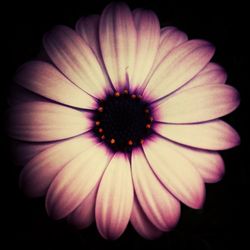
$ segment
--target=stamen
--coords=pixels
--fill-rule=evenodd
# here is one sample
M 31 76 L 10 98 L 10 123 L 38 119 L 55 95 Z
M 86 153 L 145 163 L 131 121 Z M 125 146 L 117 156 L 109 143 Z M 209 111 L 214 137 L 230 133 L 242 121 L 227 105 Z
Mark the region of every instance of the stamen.
M 132 92 L 127 88 L 106 95 L 103 100 L 97 102 L 96 110 L 93 113 L 92 119 L 93 123 L 92 131 L 95 136 L 101 141 L 111 150 L 115 152 L 131 153 L 136 148 L 143 144 L 146 139 L 152 136 L 153 132 L 153 114 L 149 103 L 142 98 L 136 91 Z
M 103 110 L 103 107 L 99 107 L 98 110 L 99 112 L 103 112 L 104 108 Z

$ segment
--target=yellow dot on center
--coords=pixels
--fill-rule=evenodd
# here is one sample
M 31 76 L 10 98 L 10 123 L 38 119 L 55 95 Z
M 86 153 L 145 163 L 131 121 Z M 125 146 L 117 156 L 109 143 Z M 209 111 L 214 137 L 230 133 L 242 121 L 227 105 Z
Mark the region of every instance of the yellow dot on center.
M 115 139 L 113 137 L 110 141 L 111 144 L 115 144 Z
M 133 145 L 133 141 L 131 140 L 129 140 L 128 143 L 128 145 L 132 146 Z
M 99 112 L 103 112 L 103 107 L 99 107 L 98 110 Z

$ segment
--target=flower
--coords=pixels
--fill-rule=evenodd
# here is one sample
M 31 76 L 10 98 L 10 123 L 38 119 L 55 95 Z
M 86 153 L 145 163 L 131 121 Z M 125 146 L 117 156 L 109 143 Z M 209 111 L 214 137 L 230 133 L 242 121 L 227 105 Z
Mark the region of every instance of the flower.
M 191 208 L 200 208 L 204 202 L 205 190 L 204 182 L 210 183 L 220 181 L 224 171 L 223 160 L 217 151 L 231 148 L 239 144 L 240 139 L 236 131 L 219 118 L 232 112 L 239 105 L 239 95 L 233 87 L 225 84 L 227 76 L 225 72 L 218 64 L 210 62 L 215 50 L 211 44 L 203 40 L 188 40 L 186 34 L 174 27 L 160 28 L 158 19 L 153 12 L 140 9 L 131 12 L 125 3 L 112 3 L 105 8 L 101 16 L 96 15 L 82 18 L 77 22 L 75 30 L 59 25 L 45 35 L 43 42 L 48 57 L 45 61 L 37 60 L 26 63 L 19 69 L 15 77 L 14 94 L 10 100 L 9 131 L 11 137 L 15 139 L 16 160 L 24 166 L 20 176 L 20 186 L 31 198 L 46 195 L 46 208 L 49 215 L 55 219 L 66 218 L 79 228 L 85 228 L 95 220 L 100 234 L 106 239 L 117 239 L 124 231 L 130 221 L 139 234 L 146 238 L 152 239 L 158 237 L 162 232 L 171 230 L 177 224 L 180 214 L 180 201 Z

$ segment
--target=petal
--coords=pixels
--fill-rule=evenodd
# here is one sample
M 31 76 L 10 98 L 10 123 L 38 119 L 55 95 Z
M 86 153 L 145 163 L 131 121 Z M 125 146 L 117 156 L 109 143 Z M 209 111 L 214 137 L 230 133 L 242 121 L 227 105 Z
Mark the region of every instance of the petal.
M 95 54 L 97 58 L 104 75 L 107 87 L 108 86 L 113 86 L 110 83 L 109 77 L 106 70 L 103 60 L 100 47 L 99 36 L 99 24 L 100 16 L 98 15 L 93 15 L 89 16 L 80 18 L 76 24 L 76 31 L 85 41 Z
M 60 219 L 66 216 L 76 209 L 98 183 L 107 165 L 110 160 L 110 156 L 103 146 L 99 142 L 99 144 L 94 145 L 81 153 L 66 165 L 60 173 L 56 177 L 49 188 L 46 198 L 46 208 L 49 215 L 50 216 L 55 219 Z
M 98 15 L 90 15 L 92 16 L 82 17 L 77 21 L 76 26 L 76 31 L 84 40 L 88 45 L 94 52 L 96 56 L 97 56 L 99 60 L 101 56 L 99 41 L 99 24 L 100 16 Z
M 210 62 L 200 73 L 202 72 L 205 73 L 215 70 L 218 70 L 225 71 L 223 67 L 220 65 L 216 63 L 212 62 Z M 225 74 L 227 73 L 225 72 L 224 72 Z M 227 76 L 228 75 L 224 76 L 227 77 Z
M 188 159 L 199 173 L 205 182 L 210 183 L 218 182 L 223 177 L 225 169 L 224 168 L 224 163 L 222 157 L 216 152 L 204 150 L 201 150 L 193 148 L 187 147 L 177 144 L 172 144 L 173 148 Z
M 40 143 L 24 142 L 15 140 L 11 140 L 11 151 L 13 154 L 15 163 L 22 165 L 24 165 L 35 156 L 41 152 L 58 143 L 56 142 L 44 142 Z
M 155 69 L 171 51 L 176 47 L 187 41 L 188 39 L 187 35 L 183 32 L 174 27 L 169 26 L 162 29 L 161 28 L 160 40 L 160 44 L 158 50 L 157 55 L 155 59 L 154 66 L 153 68 Z
M 182 44 L 171 51 L 158 66 L 155 71 L 148 83 L 146 89 L 145 96 L 149 95 L 153 99 L 158 99 L 163 97 L 171 93 L 186 83 L 198 73 L 205 67 L 212 57 L 214 53 L 214 49 L 211 44 L 205 41 L 199 40 L 191 40 Z
M 152 224 L 146 216 L 139 204 L 137 199 L 138 198 L 134 197 L 134 201 L 132 210 L 131 217 L 130 219 L 131 223 L 137 232 L 143 237 L 147 239 L 155 239 L 159 237 L 162 233 L 162 231 L 161 231 Z
M 155 104 L 156 108 L 158 112 L 159 121 L 165 122 L 176 123 L 184 123 L 201 122 L 211 120 L 225 115 L 231 112 L 236 109 L 240 102 L 239 95 L 236 89 L 228 85 L 214 84 L 208 85 L 203 85 L 195 87 L 185 90 L 177 92 L 165 99 Z
M 160 41 L 157 53 L 151 69 L 145 81 L 144 81 L 142 89 L 145 89 L 149 80 L 152 76 L 156 69 L 163 60 L 170 52 L 172 50 L 176 47 L 187 41 L 188 39 L 187 35 L 183 32 L 174 27 L 169 26 L 161 29 L 160 37 Z
M 169 142 L 161 137 L 156 137 L 156 138 L 143 146 L 146 156 L 151 167 L 156 175 L 165 187 L 177 198 L 185 204 L 190 207 L 195 208 L 200 208 L 203 204 L 204 199 L 205 195 L 205 190 L 203 181 L 196 169 L 193 167 L 192 163 L 176 150 L 172 145 L 173 143 Z
M 93 51 L 89 47 L 86 43 L 76 32 L 69 28 L 65 26 L 58 26 L 44 36 L 44 46 L 48 54 L 52 60 L 55 64 L 66 77 L 83 90 L 93 96 L 100 98 L 104 95 L 109 86 L 106 83 L 104 75 L 97 59 Z
M 75 157 L 80 153 L 91 147 L 94 143 L 87 134 L 84 134 L 71 139 L 65 140 L 61 142 L 54 143 L 54 145 L 44 150 L 29 161 L 22 171 L 20 177 L 20 185 L 24 192 L 29 196 L 33 197 L 44 196 L 48 188 L 52 181 L 55 177 L 63 168 L 67 164 Z
M 130 86 L 136 88 L 140 87 L 143 83 L 147 76 L 153 64 L 158 48 L 160 37 L 160 27 L 159 22 L 157 16 L 153 12 L 139 9 L 135 9 L 133 13 L 134 20 L 137 32 L 137 41 L 136 58 L 133 75 L 130 82 Z
M 127 80 L 130 80 L 134 69 L 137 41 L 136 43 L 137 35 L 132 14 L 128 7 L 125 3 L 110 3 L 104 10 L 101 16 L 100 22 L 99 35 L 100 45 L 103 58 L 107 71 L 114 86 L 118 90 L 121 88 L 128 87 L 124 84 L 128 84 Z
M 225 83 L 227 79 L 227 75 L 225 71 L 222 67 L 217 64 L 214 63 L 210 63 L 201 71 L 192 79 L 189 82 L 183 86 L 182 86 L 181 90 L 188 89 L 197 86 L 201 85 L 214 84 L 223 84 Z
M 183 145 L 176 143 L 168 142 L 171 143 L 171 147 L 182 155 L 187 159 L 190 161 L 193 166 L 199 173 L 205 182 L 210 183 L 218 182 L 223 177 L 225 169 L 224 168 L 224 163 L 222 158 L 219 153 L 212 151 L 193 148 Z
M 83 229 L 91 225 L 91 224 L 94 220 L 94 216 L 95 206 L 96 197 L 98 185 L 96 185 L 93 189 L 81 203 L 69 216 L 68 219 L 69 223 L 73 224 L 73 225 L 79 229 Z
M 224 122 L 220 120 L 214 120 L 206 123 L 190 124 L 157 124 L 156 131 L 161 135 L 176 142 L 190 146 L 204 149 L 215 150 L 221 150 L 228 149 L 234 147 L 240 143 L 240 139 L 237 133 L 231 126 Z
M 48 102 L 48 100 L 47 99 L 43 97 L 33 93 L 16 84 L 13 84 L 10 88 L 10 92 L 8 96 L 8 105 L 13 106 L 21 104 L 27 102 L 32 102 L 36 101 L 43 102 Z
M 94 99 L 73 84 L 52 65 L 48 63 L 40 61 L 32 61 L 25 64 L 20 68 L 15 77 L 15 81 L 24 88 L 29 90 L 35 93 L 58 102 L 71 106 L 80 108 L 89 109 L 94 108 Z
M 173 228 L 176 224 L 179 218 L 180 214 L 180 203 L 167 190 L 160 182 L 157 178 L 154 173 L 151 169 L 142 151 L 138 150 L 132 154 L 132 173 L 134 186 L 137 197 L 140 204 L 142 208 L 146 215 L 153 224 L 158 228 L 163 231 L 168 231 Z
M 11 108 L 9 112 L 9 125 L 8 129 L 11 137 L 22 140 L 31 141 L 49 141 L 62 139 L 74 136 L 83 133 L 88 130 L 90 126 L 90 122 L 84 112 L 77 111 L 73 109 L 67 107 L 52 103 L 46 102 L 27 102 Z
M 106 171 L 105 172 L 100 184 L 97 195 L 95 214 L 96 214 L 96 221 L 98 230 L 103 237 L 107 239 L 117 239 L 123 232 L 128 224 L 132 209 L 133 201 L 133 189 L 130 166 L 128 159 L 122 154 L 116 153 L 110 163 Z

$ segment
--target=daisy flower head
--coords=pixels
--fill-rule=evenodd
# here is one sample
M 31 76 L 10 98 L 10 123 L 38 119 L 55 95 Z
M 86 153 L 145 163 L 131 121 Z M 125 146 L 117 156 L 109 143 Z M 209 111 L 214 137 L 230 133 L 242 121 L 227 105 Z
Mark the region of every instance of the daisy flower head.
M 205 195 L 205 183 L 219 182 L 224 172 L 224 163 L 218 151 L 231 148 L 239 144 L 239 136 L 233 128 L 219 118 L 235 110 L 239 104 L 239 93 L 231 86 L 226 84 L 227 75 L 221 66 L 210 61 L 216 49 L 209 42 L 197 39 L 189 40 L 186 34 L 174 27 L 161 28 L 157 16 L 149 10 L 137 9 L 131 11 L 125 3 L 110 3 L 101 14 L 81 18 L 74 29 L 64 26 L 56 26 L 44 36 L 43 43 L 48 59 L 26 62 L 17 72 L 15 78 L 14 93 L 10 99 L 9 132 L 15 143 L 16 159 L 24 167 L 20 175 L 20 185 L 23 191 L 31 197 L 46 196 L 46 209 L 49 216 L 55 219 L 65 218 L 80 229 L 88 227 L 94 220 L 100 234 L 107 239 L 116 239 L 120 237 L 130 222 L 138 233 L 145 238 L 152 239 L 173 228 L 179 220 L 181 203 L 196 209 L 201 208 Z

